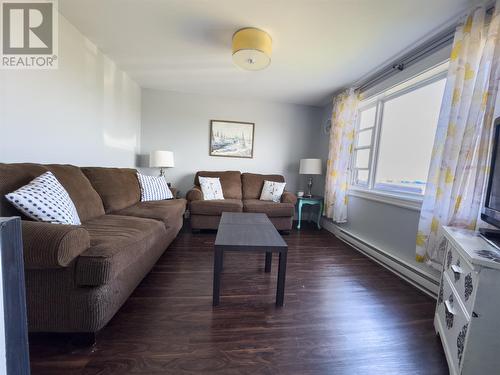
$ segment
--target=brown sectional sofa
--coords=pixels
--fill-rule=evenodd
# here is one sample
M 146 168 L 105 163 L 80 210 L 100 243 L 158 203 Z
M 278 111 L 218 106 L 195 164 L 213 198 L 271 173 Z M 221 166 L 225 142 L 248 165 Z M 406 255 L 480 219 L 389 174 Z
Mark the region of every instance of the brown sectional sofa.
M 280 182 L 286 182 L 282 175 L 267 175 L 248 173 L 242 173 L 238 171 L 198 171 L 194 180 L 194 186 L 187 194 L 191 220 L 191 226 L 193 230 L 208 229 L 217 229 L 222 212 L 249 212 L 266 213 L 277 229 L 283 231 L 291 231 L 297 197 L 292 193 L 285 191 L 280 202 L 272 202 L 259 200 L 263 186 L 264 180 Z M 225 200 L 203 200 L 203 195 L 199 183 L 199 176 L 204 177 L 219 177 Z
M 82 226 L 61 225 L 22 220 L 24 250 L 27 304 L 29 331 L 34 332 L 75 332 L 93 333 L 103 328 L 129 296 L 174 239 L 182 227 L 186 201 L 182 199 L 148 202 L 140 202 L 140 189 L 135 169 L 103 168 L 81 168 L 69 165 L 0 164 L 0 216 L 23 216 L 4 198 L 5 194 L 19 188 L 46 171 L 51 171 L 66 189 L 76 206 Z

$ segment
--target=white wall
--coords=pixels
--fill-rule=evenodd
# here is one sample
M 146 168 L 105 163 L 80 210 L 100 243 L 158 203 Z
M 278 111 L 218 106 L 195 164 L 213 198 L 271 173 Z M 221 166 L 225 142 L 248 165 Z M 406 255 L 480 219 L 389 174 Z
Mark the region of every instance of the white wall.
M 115 166 L 134 166 L 140 140 L 140 87 L 104 55 L 73 26 L 64 17 L 59 16 L 59 70 L 0 70 L 0 162 L 72 163 L 78 165 Z
M 144 89 L 142 93 L 142 118 L 141 151 L 144 156 L 142 165 L 147 166 L 149 152 L 155 150 L 170 150 L 174 152 L 176 167 L 166 171 L 167 179 L 184 194 L 192 185 L 195 172 L 201 170 L 239 170 L 243 172 L 272 173 L 285 175 L 288 190 L 295 191 L 306 186 L 305 177 L 298 174 L 299 158 L 319 157 L 320 153 L 315 144 L 321 125 L 321 108 L 263 101 L 236 99 Z M 230 158 L 209 156 L 209 133 L 211 119 L 255 122 L 254 159 Z M 146 170 L 147 173 L 158 173 L 158 170 Z M 322 183 L 318 182 L 317 187 L 322 188 Z
M 430 275 L 438 274 L 426 265 L 415 260 L 416 247 L 415 242 L 420 212 L 406 208 L 358 197 L 350 196 L 349 201 L 348 213 L 349 217 L 348 223 L 342 225 L 342 227 L 358 238 L 408 263 Z

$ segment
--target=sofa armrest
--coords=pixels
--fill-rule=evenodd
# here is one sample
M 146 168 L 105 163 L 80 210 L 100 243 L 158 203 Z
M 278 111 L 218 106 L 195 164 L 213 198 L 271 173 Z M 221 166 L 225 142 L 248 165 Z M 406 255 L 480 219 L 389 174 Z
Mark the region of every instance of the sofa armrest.
M 294 205 L 296 204 L 297 200 L 297 198 L 295 194 L 291 192 L 286 191 L 282 193 L 281 202 L 284 203 L 290 203 Z
M 78 226 L 64 225 L 40 222 L 27 221 L 23 220 L 22 225 L 24 256 L 24 264 L 27 269 L 49 269 L 65 267 L 69 265 L 74 259 L 90 247 L 90 236 L 86 229 Z
M 186 195 L 186 199 L 190 202 L 192 201 L 203 200 L 203 194 L 200 188 L 196 186 L 189 190 L 188 193 Z

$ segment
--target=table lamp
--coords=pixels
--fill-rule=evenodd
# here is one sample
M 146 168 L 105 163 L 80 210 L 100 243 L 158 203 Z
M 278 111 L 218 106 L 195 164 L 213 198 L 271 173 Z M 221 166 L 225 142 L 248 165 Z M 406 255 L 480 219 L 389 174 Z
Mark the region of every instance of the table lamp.
M 160 176 L 164 176 L 164 168 L 170 168 L 175 166 L 174 161 L 174 157 L 173 152 L 169 151 L 162 151 L 158 150 L 150 153 L 150 162 L 149 164 L 151 168 L 160 168 Z
M 322 163 L 321 159 L 313 159 L 310 158 L 306 159 L 301 159 L 300 161 L 299 174 L 308 175 L 321 175 L 322 173 Z M 312 191 L 313 180 L 312 176 L 308 177 L 308 191 L 306 195 L 307 198 L 312 196 L 311 190 Z

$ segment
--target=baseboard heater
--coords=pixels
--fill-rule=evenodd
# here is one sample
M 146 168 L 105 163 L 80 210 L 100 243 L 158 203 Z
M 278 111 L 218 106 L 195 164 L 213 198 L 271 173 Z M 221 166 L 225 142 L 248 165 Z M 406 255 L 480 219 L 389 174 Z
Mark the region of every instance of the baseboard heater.
M 338 238 L 366 256 L 378 263 L 404 280 L 430 296 L 436 299 L 439 286 L 439 280 L 423 272 L 401 260 L 376 247 L 357 237 L 351 233 L 338 226 L 330 221 L 324 220 L 323 226 Z M 329 230 L 329 227 L 333 227 L 333 230 Z

